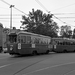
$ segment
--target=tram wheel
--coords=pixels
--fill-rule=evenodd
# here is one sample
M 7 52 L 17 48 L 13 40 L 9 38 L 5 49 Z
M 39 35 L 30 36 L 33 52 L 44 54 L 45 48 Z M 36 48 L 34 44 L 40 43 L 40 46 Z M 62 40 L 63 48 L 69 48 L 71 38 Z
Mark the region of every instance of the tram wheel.
M 75 50 L 73 51 L 74 53 L 75 51 Z
M 48 51 L 47 49 L 46 54 L 49 54 L 49 50 Z
M 67 53 L 67 50 L 64 50 L 64 53 Z
M 37 51 L 33 51 L 32 54 L 33 55 L 37 55 Z

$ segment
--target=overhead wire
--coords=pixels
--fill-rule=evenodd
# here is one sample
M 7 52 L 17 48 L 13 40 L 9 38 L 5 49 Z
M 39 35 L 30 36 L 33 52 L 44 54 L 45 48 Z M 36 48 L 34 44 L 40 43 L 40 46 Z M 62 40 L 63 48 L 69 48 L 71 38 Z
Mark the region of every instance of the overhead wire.
M 51 14 L 50 11 L 48 11 L 46 7 L 38 0 L 35 0 L 44 10 L 50 14 Z M 14 8 L 20 12 L 28 16 L 29 16 L 29 15 L 19 9 L 14 6 L 13 8 Z M 57 14 L 53 14 L 54 17 L 59 20 L 63 23 L 67 23 L 63 21 L 54 15 L 56 15 Z M 10 6 L 12 5 L 3 0 L 0 0 L 1 1 Z M 73 4 L 62 7 L 63 8 L 70 6 L 75 4 L 74 2 Z M 58 16 L 60 14 L 61 15 L 66 13 L 58 13 Z M 75 14 L 75 13 L 67 13 L 67 14 Z M 67 16 L 66 18 L 68 18 Z M 13 14 L 13 16 L 14 16 L 14 15 Z
M 10 4 L 3 0 L 0 0 L 1 1 L 6 4 L 10 6 Z
M 50 14 L 51 14 L 51 12 L 47 10 L 43 4 L 38 0 L 35 0 L 42 8 Z M 53 14 L 52 14 L 55 18 L 61 21 L 63 23 L 67 23 L 63 21 L 57 17 Z
M 0 16 L 11 16 L 8 14 L 0 14 Z M 13 16 L 22 16 L 22 14 L 13 14 Z
M 20 12 L 28 16 L 29 16 L 29 15 L 19 9 L 14 6 L 12 7 L 14 8 Z M 1 1 L 10 6 L 12 5 L 7 2 L 3 0 L 0 0 Z
M 54 11 L 62 9 L 70 6 L 75 5 L 75 3 L 73 3 L 68 5 L 55 9 L 50 11 Z
M 38 4 L 48 12 L 49 12 L 45 6 L 38 0 L 35 0 Z
M 9 21 L 8 21 L 0 20 L 2 22 L 11 22 Z M 20 23 L 17 21 L 13 21 L 13 23 Z
M 54 13 L 54 15 L 74 15 L 75 13 Z
M 29 15 L 22 11 L 15 7 L 14 6 L 15 9 L 24 14 L 28 16 L 29 16 Z
M 53 14 L 54 17 L 63 23 L 67 23 L 63 21 L 54 15 Z
M 13 5 L 9 4 L 9 3 L 3 0 L 0 0 L 1 1 L 11 7 L 9 8 L 13 8 L 12 7 L 18 11 L 28 16 L 29 16 L 29 15 L 17 8 Z M 8 18 L 6 18 L 6 19 L 10 19 Z M 16 19 L 20 19 L 18 18 L 16 18 Z M 3 19 L 2 17 L 1 19 Z M 22 16 L 22 15 L 21 14 L 21 16 Z M 4 19 L 5 19 L 5 18 L 4 18 Z M 15 18 L 14 18 L 14 19 L 15 19 Z
M 0 7 L 0 8 L 8 10 L 7 9 L 9 8 Z
M 0 18 L 1 19 L 11 19 L 9 18 Z M 22 19 L 20 18 L 12 18 L 15 19 Z

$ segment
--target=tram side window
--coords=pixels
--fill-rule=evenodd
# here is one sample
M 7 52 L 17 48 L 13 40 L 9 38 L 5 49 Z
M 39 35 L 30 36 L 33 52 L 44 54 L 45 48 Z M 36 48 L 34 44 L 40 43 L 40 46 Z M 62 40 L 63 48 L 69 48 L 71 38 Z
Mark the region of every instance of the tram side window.
M 75 42 L 73 42 L 73 45 L 75 45 Z
M 26 36 L 23 36 L 23 43 L 26 43 Z
M 23 43 L 23 36 L 21 36 L 21 43 Z
M 27 36 L 27 44 L 31 43 L 31 37 L 29 36 Z
M 26 36 L 21 36 L 21 43 L 26 43 Z
M 21 40 L 19 35 L 18 38 L 18 43 L 20 43 L 20 39 Z
M 58 40 L 56 44 L 59 45 L 59 41 Z
M 9 35 L 9 42 L 13 43 L 17 42 L 17 36 L 15 35 Z
M 34 41 L 35 45 L 36 44 L 42 43 L 41 42 L 40 38 L 35 38 Z
M 63 45 L 63 42 L 59 42 L 59 45 Z
M 74 45 L 74 42 L 71 42 L 71 45 Z
M 71 45 L 71 43 L 69 42 L 67 42 L 67 45 Z

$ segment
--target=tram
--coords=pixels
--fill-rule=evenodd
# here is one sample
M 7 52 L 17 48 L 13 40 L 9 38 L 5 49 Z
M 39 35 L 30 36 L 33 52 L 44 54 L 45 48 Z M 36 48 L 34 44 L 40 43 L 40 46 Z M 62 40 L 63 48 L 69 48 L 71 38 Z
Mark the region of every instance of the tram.
M 3 26 L 0 22 L 0 54 L 3 50 Z
M 11 32 L 9 33 L 8 36 L 8 44 L 7 42 L 8 53 L 12 55 L 16 55 L 20 54 L 18 55 L 32 54 L 33 55 L 41 53 L 46 53 L 47 54 L 52 51 L 51 38 L 52 37 L 46 36 L 41 35 L 28 32 L 22 31 L 20 31 L 15 33 Z
M 63 38 L 52 38 L 53 50 L 51 51 L 56 52 L 60 52 L 58 53 L 63 52 L 75 52 L 75 39 Z

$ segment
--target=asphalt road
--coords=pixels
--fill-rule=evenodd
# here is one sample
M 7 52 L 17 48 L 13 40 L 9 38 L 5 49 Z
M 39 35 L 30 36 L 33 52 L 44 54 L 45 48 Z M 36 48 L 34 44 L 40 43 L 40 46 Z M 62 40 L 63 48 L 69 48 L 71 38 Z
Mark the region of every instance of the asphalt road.
M 75 75 L 75 53 L 51 53 L 47 55 L 48 54 L 33 56 L 12 56 L 7 53 L 5 54 L 1 53 L 3 54 L 0 54 L 0 75 Z

